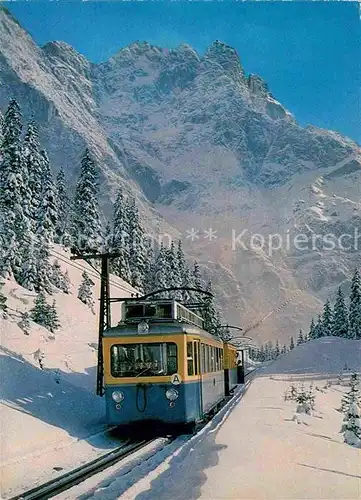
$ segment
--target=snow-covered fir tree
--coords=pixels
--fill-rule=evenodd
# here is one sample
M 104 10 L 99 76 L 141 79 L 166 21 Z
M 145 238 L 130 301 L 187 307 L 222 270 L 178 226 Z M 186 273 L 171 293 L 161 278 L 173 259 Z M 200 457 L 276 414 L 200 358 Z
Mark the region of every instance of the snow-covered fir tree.
M 25 311 L 21 313 L 21 319 L 18 325 L 20 325 L 19 326 L 25 335 L 29 335 L 30 327 L 30 314 L 26 311 Z
M 68 295 L 70 292 L 70 281 L 67 269 L 65 273 L 62 272 L 60 264 L 58 260 L 55 260 L 52 266 L 51 279 L 51 283 L 57 288 Z
M 169 281 L 170 271 L 167 256 L 167 250 L 162 242 L 159 249 L 155 262 L 154 267 L 154 290 L 157 290 L 170 287 Z M 169 296 L 165 293 L 158 296 L 162 297 Z
M 21 138 L 22 126 L 22 118 L 20 109 L 16 100 L 12 99 L 5 113 L 3 130 L 2 153 L 0 168 L 0 212 L 3 249 L 1 253 L 0 272 L 3 277 L 7 278 L 13 275 L 17 278 L 21 275 L 22 257 L 22 251 L 28 243 L 31 228 L 28 213 L 28 207 L 23 203 L 25 194 L 28 190 L 28 177 L 23 159 Z
M 319 314 L 318 317 L 317 322 L 314 329 L 314 338 L 319 338 L 324 336 L 323 324 L 323 320 L 321 314 Z
M 129 235 L 129 245 L 130 251 L 129 258 L 130 278 L 130 282 L 133 287 L 142 291 L 145 273 L 147 254 L 144 238 L 145 232 L 141 222 L 138 209 L 134 198 L 127 200 L 126 208 L 128 221 Z
M 191 282 L 189 269 L 186 261 L 181 240 L 179 238 L 177 246 L 177 266 L 179 270 L 180 279 L 182 287 L 187 287 L 191 286 Z M 185 302 L 189 302 L 191 299 L 191 294 L 187 291 L 182 291 L 182 300 Z
M 56 308 L 56 303 L 54 299 L 53 302 L 49 309 L 48 317 L 47 328 L 53 333 L 61 327 L 58 315 Z
M 48 328 L 49 324 L 49 318 L 51 306 L 47 304 L 45 294 L 43 291 L 40 291 L 37 296 L 34 302 L 34 307 L 30 311 L 30 316 L 32 320 L 38 324 Z
M 154 252 L 152 246 L 152 242 L 148 241 L 146 245 L 147 257 L 145 265 L 145 274 L 143 284 L 143 290 L 144 294 L 150 293 L 154 290 L 155 260 Z
M 24 256 L 19 283 L 25 288 L 32 291 L 35 290 L 39 290 L 38 281 L 38 264 L 42 265 L 42 263 L 37 260 L 37 253 L 39 250 L 36 246 L 37 240 L 33 237 L 30 244 L 24 249 Z
M 341 409 L 344 415 L 344 420 L 341 431 L 344 435 L 344 441 L 350 445 L 359 446 L 361 443 L 361 429 L 360 408 L 361 404 L 360 391 L 360 382 L 359 377 L 355 372 L 351 377 L 349 384 L 350 390 L 343 396 L 341 404 Z
M 274 352 L 274 357 L 276 358 L 281 354 L 280 345 L 278 339 L 276 341 Z
M 130 229 L 129 226 L 128 213 L 122 189 L 120 187 L 118 190 L 116 199 L 114 205 L 112 226 L 110 244 L 110 251 L 118 254 L 120 256 L 111 261 L 111 271 L 129 283 L 131 279 L 130 263 L 130 248 L 129 233 Z
M 101 230 L 98 203 L 98 184 L 96 168 L 93 160 L 87 148 L 81 162 L 81 171 L 79 180 L 76 187 L 73 212 L 72 211 L 71 234 L 73 245 L 84 252 L 90 252 L 96 250 L 99 246 L 101 242 Z
M 290 347 L 289 345 L 290 350 L 293 350 L 295 346 L 294 341 L 293 335 L 292 337 L 291 335 L 290 342 Z
M 315 339 L 315 323 L 313 318 L 312 318 L 308 335 L 309 340 Z
M 358 269 L 356 269 L 352 279 L 351 286 L 350 298 L 349 315 L 349 337 L 353 339 L 361 339 L 361 278 Z
M 340 337 L 347 338 L 348 336 L 349 325 L 348 322 L 348 312 L 346 304 L 344 295 L 340 286 L 338 289 L 335 305 L 334 307 L 333 320 L 333 335 Z
M 41 236 L 45 238 L 48 243 L 54 242 L 55 230 L 58 218 L 56 193 L 56 189 L 53 180 L 47 153 L 43 150 L 41 153 L 41 164 L 42 168 L 41 177 L 42 184 L 41 195 L 41 199 L 37 209 L 36 217 L 37 223 L 37 233 Z
M 327 300 L 324 306 L 322 318 L 322 326 L 323 336 L 331 336 L 333 331 L 333 317 L 331 305 L 329 300 Z
M 168 265 L 170 271 L 169 282 L 171 287 L 182 287 L 182 277 L 180 268 L 178 266 L 178 260 L 177 253 L 173 240 L 170 246 L 167 250 L 166 254 Z M 172 294 L 176 300 L 182 300 L 182 291 L 174 291 Z
M 65 174 L 64 170 L 61 168 L 58 173 L 56 179 L 56 187 L 55 191 L 56 195 L 57 219 L 55 226 L 55 236 L 54 241 L 59 244 L 66 246 L 70 245 L 69 223 L 70 209 L 70 200 L 67 193 Z
M 40 148 L 38 128 L 36 123 L 33 119 L 28 125 L 27 132 L 24 139 L 23 151 L 24 153 L 24 160 L 28 175 L 28 179 L 29 191 L 31 195 L 30 202 L 30 213 L 32 221 L 33 229 L 36 230 L 36 218 L 42 195 L 43 167 L 43 159 Z
M 203 298 L 200 313 L 203 318 L 204 322 L 204 326 L 205 330 L 211 333 L 216 334 L 220 331 L 220 326 L 219 315 L 214 303 L 214 299 L 213 294 L 211 281 L 209 281 L 206 287 L 206 291 L 213 295 L 204 295 Z
M 5 319 L 7 316 L 7 306 L 6 301 L 7 303 L 7 297 L 2 293 L 2 289 L 4 285 L 4 283 L 2 282 L 0 282 L 0 312 Z
M 82 281 L 78 289 L 78 298 L 91 309 L 94 314 L 95 314 L 94 307 L 95 305 L 93 297 L 92 288 L 94 285 L 94 283 L 90 278 L 87 272 L 83 270 L 82 277 Z
M 344 436 L 344 442 L 350 445 L 359 447 L 361 444 L 361 416 L 360 405 L 355 402 L 353 402 L 350 406 L 348 411 L 344 419 L 341 431 Z
M 192 272 L 190 278 L 190 286 L 194 288 L 202 290 L 203 288 L 203 282 L 200 271 L 199 265 L 197 261 L 194 262 L 194 263 Z M 197 292 L 193 291 L 190 293 L 191 301 L 194 303 L 199 303 L 201 304 L 204 298 L 204 294 Z M 201 310 L 197 311 L 201 314 L 202 312 Z
M 360 379 L 358 373 L 353 373 L 350 378 L 348 385 L 350 389 L 343 396 L 341 400 L 341 404 L 340 411 L 346 414 L 350 405 L 353 401 L 357 401 L 361 405 L 361 396 Z
M 299 334 L 297 340 L 297 346 L 298 346 L 304 343 L 304 338 L 303 334 L 302 329 L 300 329 Z
M 287 352 L 287 346 L 285 345 L 284 344 L 281 350 L 281 354 L 286 354 Z

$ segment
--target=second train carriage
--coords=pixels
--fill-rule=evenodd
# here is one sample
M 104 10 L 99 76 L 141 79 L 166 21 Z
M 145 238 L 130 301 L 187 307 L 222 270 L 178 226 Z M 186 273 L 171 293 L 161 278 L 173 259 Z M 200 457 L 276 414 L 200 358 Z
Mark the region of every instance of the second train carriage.
M 104 378 L 107 420 L 112 425 L 128 425 L 143 421 L 172 425 L 193 424 L 200 420 L 228 394 L 236 386 L 236 348 L 203 330 L 203 319 L 174 300 L 159 300 L 153 301 L 131 301 L 122 303 L 122 321 L 118 326 L 105 330 L 103 339 Z

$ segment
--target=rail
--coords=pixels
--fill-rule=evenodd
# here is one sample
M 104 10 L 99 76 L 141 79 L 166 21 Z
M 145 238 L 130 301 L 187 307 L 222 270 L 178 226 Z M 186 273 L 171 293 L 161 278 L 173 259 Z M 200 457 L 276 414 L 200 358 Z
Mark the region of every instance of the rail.
M 92 476 L 100 472 L 144 447 L 154 441 L 154 438 L 120 447 L 92 461 L 61 476 L 11 498 L 8 500 L 45 500 L 50 498 L 82 482 Z

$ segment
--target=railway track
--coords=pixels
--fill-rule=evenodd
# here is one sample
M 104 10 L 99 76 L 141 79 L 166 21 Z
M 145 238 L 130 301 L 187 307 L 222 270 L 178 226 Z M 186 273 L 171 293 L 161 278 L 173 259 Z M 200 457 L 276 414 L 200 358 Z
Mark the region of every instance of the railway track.
M 63 475 L 11 498 L 8 500 L 46 500 L 82 482 L 95 474 L 100 472 L 141 449 L 155 440 L 155 438 L 150 439 L 128 444 L 128 445 L 120 447 L 94 460 Z

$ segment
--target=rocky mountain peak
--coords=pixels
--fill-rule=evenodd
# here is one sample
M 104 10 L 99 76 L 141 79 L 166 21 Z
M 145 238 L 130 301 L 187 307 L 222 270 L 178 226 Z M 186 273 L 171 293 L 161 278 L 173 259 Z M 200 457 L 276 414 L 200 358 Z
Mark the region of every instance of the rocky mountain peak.
M 247 83 L 249 88 L 251 92 L 255 95 L 263 97 L 266 97 L 270 95 L 268 84 L 259 76 L 255 74 L 251 74 L 248 76 Z
M 52 58 L 54 59 L 53 63 L 55 64 L 57 60 L 62 62 L 81 73 L 88 71 L 91 65 L 87 59 L 73 48 L 72 46 L 64 42 L 60 41 L 54 41 L 46 43 L 42 48 L 43 51 L 48 58 Z
M 245 82 L 245 74 L 241 64 L 240 59 L 236 50 L 228 45 L 216 39 L 207 50 L 204 56 L 204 61 L 211 64 L 216 66 L 229 76 L 235 79 L 235 80 Z

